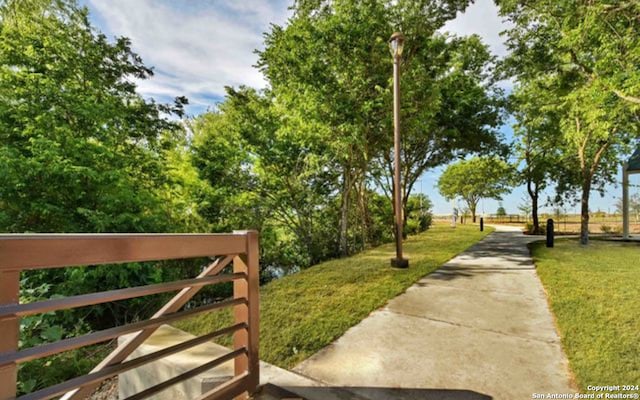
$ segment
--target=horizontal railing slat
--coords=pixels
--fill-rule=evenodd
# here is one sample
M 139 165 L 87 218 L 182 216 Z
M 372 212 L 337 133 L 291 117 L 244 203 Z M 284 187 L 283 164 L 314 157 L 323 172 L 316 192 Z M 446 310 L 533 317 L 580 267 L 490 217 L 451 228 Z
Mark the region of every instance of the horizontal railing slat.
M 226 355 L 208 362 L 179 375 L 144 390 L 132 396 L 128 397 L 123 400 L 139 400 L 147 398 L 172 386 L 185 380 L 192 378 L 215 367 L 240 355 L 245 353 L 245 349 L 239 349 L 226 354 Z
M 114 301 L 127 299 L 162 293 L 178 290 L 189 287 L 199 287 L 212 284 L 228 282 L 238 279 L 246 279 L 246 274 L 235 273 L 170 282 L 108 291 L 55 299 L 44 301 L 25 304 L 16 304 L 8 306 L 0 306 L 0 319 L 8 317 L 21 317 L 53 311 L 80 307 Z
M 238 330 L 247 328 L 245 324 L 237 324 L 230 327 L 219 330 L 154 352 L 125 362 L 107 367 L 99 371 L 75 378 L 59 384 L 19 397 L 18 400 L 47 400 L 63 394 L 71 390 L 86 384 L 101 381 L 153 361 L 160 359 L 206 342 L 215 337 L 234 332 Z M 247 349 L 238 349 L 221 357 L 226 357 L 232 354 L 235 356 L 246 353 Z
M 17 234 L 15 235 L 0 235 L 0 271 L 69 267 L 74 266 L 180 259 L 245 253 L 247 244 L 246 235 L 238 234 L 57 234 L 53 235 L 43 234 Z
M 99 363 L 91 372 L 95 372 L 110 365 L 121 362 L 125 359 L 140 345 L 155 332 L 158 327 L 150 327 L 138 332 L 130 337 L 121 345 L 120 345 Z M 177 311 L 181 308 L 196 294 L 202 289 L 199 287 L 191 287 L 193 288 L 184 289 L 177 293 L 174 297 L 152 316 L 152 318 L 157 318 Z M 233 260 L 233 256 L 229 255 L 223 258 L 219 258 L 207 266 L 196 278 L 216 275 Z M 98 384 L 84 385 L 80 388 L 64 395 L 60 400 L 80 400 L 85 399 L 94 391 Z
M 21 363 L 41 358 L 62 352 L 102 342 L 129 333 L 139 331 L 147 327 L 156 326 L 171 322 L 201 313 L 241 304 L 246 304 L 246 299 L 240 298 L 202 306 L 194 309 L 168 314 L 164 316 L 95 332 L 81 336 L 62 340 L 57 342 L 38 346 L 26 349 L 16 352 L 0 354 L 0 366 L 11 363 Z
M 196 399 L 199 400 L 224 400 L 233 399 L 245 392 L 250 388 L 248 383 L 249 377 L 249 372 L 244 372 L 216 387 L 208 391 Z
M 150 397 L 177 383 L 198 375 L 227 361 L 234 360 L 235 377 L 200 396 L 198 400 L 229 399 L 246 392 L 250 394 L 255 392 L 259 381 L 257 339 L 251 340 L 258 332 L 257 318 L 236 318 L 235 325 L 129 360 L 123 360 L 159 326 L 210 311 L 233 307 L 236 314 L 245 309 L 257 311 L 258 274 L 258 233 L 254 231 L 234 231 L 234 234 L 0 234 L 0 275 L 14 274 L 27 270 L 185 259 L 221 256 L 196 278 L 46 300 L 20 305 L 17 300 L 4 302 L 0 306 L 0 323 L 38 314 L 175 291 L 179 291 L 171 301 L 149 319 L 21 350 L 16 345 L 0 350 L 0 370 L 8 370 L 10 374 L 0 377 L 0 386 L 15 387 L 17 383 L 15 371 L 18 364 L 106 341 L 130 333 L 134 333 L 125 344 L 119 347 L 88 374 L 17 398 L 21 400 L 46 400 L 65 395 L 86 397 L 99 383 L 116 375 L 209 341 L 214 337 L 230 333 L 234 334 L 234 350 L 224 355 L 142 391 L 127 399 L 136 400 Z M 179 311 L 189 299 L 205 285 L 234 281 L 234 298 L 188 310 Z M 235 269 L 233 274 L 213 276 L 232 260 L 241 263 L 246 270 Z M 15 389 L 0 391 L 1 400 L 15 399 Z M 254 286 L 254 291 L 240 290 L 239 280 Z

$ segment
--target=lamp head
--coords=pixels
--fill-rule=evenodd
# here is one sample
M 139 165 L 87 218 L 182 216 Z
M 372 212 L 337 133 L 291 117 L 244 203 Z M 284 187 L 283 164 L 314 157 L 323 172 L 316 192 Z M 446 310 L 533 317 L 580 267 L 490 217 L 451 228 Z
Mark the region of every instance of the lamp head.
M 391 53 L 394 58 L 399 57 L 402 55 L 405 40 L 405 36 L 400 32 L 396 32 L 391 35 L 389 40 L 389 44 Z

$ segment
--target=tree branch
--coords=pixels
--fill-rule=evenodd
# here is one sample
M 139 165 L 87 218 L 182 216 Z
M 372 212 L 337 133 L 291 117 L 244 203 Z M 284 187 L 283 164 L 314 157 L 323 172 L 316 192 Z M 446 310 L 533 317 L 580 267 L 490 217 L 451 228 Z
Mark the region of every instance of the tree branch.
M 629 102 L 637 104 L 640 104 L 640 97 L 631 96 L 629 95 L 625 95 L 622 91 L 614 89 L 613 90 L 614 94 L 615 94 L 620 98 Z

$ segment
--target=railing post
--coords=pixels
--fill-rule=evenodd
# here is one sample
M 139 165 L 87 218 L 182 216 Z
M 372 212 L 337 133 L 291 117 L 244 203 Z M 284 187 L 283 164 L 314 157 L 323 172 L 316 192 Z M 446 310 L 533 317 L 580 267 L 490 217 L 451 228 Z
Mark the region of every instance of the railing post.
M 234 259 L 234 273 L 245 273 L 247 276 L 246 280 L 235 280 L 234 285 L 234 298 L 246 298 L 247 305 L 239 305 L 234 307 L 235 323 L 246 323 L 249 329 L 237 331 L 234 335 L 234 349 L 246 347 L 248 355 L 236 357 L 235 362 L 235 376 L 248 372 L 247 383 L 247 391 L 250 395 L 256 392 L 259 384 L 259 237 L 256 231 L 235 232 L 233 233 L 242 233 L 246 235 L 247 247 L 246 254 Z
M 8 272 L 0 272 L 0 305 L 18 304 L 19 300 L 20 271 L 10 271 Z M 7 318 L 0 321 L 0 331 L 3 337 L 0 341 L 0 353 L 11 352 L 18 350 L 19 332 L 19 318 Z M 17 365 L 13 363 L 8 365 L 0 366 L 0 400 L 14 399 L 16 397 L 17 377 Z

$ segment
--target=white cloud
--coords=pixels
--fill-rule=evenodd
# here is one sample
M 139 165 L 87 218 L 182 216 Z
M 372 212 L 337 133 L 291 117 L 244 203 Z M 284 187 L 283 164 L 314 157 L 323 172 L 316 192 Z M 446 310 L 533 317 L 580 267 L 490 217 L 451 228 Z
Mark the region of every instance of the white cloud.
M 510 26 L 502 20 L 498 13 L 498 8 L 492 0 L 478 0 L 466 9 L 464 13 L 459 13 L 456 18 L 448 22 L 440 31 L 447 31 L 462 36 L 474 34 L 478 34 L 489 47 L 493 53 L 501 57 L 506 55 L 507 51 L 500 33 Z
M 258 60 L 253 50 L 263 48 L 263 32 L 268 31 L 271 23 L 284 24 L 291 13 L 288 6 L 293 0 L 203 0 L 199 1 L 185 0 L 82 0 L 96 17 L 100 29 L 111 35 L 130 37 L 134 50 L 142 56 L 146 65 L 155 67 L 155 75 L 152 79 L 138 82 L 140 94 L 164 101 L 180 95 L 186 95 L 194 107 L 202 110 L 224 95 L 224 85 L 237 86 L 242 84 L 258 88 L 264 87 L 266 83 L 263 76 L 254 66 Z M 497 8 L 491 0 L 479 0 L 442 29 L 460 35 L 479 34 L 495 53 L 502 56 L 507 53 L 499 34 L 506 26 L 497 14 Z
M 172 1 L 144 0 L 87 0 L 89 8 L 105 26 L 99 27 L 113 35 L 129 37 L 132 41 L 133 49 L 141 55 L 146 65 L 154 66 L 156 74 L 151 80 L 139 82 L 139 90 L 143 95 L 164 99 L 186 94 L 192 104 L 209 106 L 214 98 L 222 96 L 226 85 L 236 86 L 242 84 L 260 88 L 266 86 L 262 75 L 254 66 L 257 60 L 254 50 L 262 47 L 263 34 L 272 22 L 281 24 L 285 22 L 289 14 L 286 3 L 281 0 L 275 1 L 252 0 L 244 1 L 225 0 L 201 2 L 194 2 L 186 0 Z

